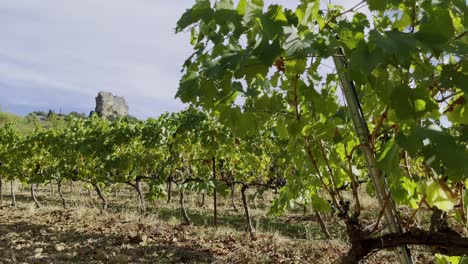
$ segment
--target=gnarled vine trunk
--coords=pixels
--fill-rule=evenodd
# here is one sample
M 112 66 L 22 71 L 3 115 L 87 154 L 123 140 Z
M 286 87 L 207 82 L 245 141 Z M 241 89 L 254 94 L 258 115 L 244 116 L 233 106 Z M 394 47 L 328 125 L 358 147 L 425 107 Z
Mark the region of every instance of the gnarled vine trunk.
M 118 193 L 118 188 L 114 186 L 113 185 L 112 190 L 114 198 L 118 198 L 119 192 Z
M 204 207 L 205 205 L 205 193 L 202 193 L 201 202 L 200 206 Z
M 247 223 L 248 230 L 250 235 L 253 236 L 255 235 L 255 230 L 252 223 L 249 211 L 249 209 L 246 194 L 246 190 L 248 189 L 248 185 L 243 185 L 241 189 L 241 194 L 244 210 L 245 215 Z
M 93 184 L 93 186 L 95 189 L 98 195 L 101 200 L 102 204 L 101 213 L 104 211 L 106 211 L 108 207 L 108 202 L 101 189 L 97 184 Z
M 166 203 L 169 204 L 171 202 L 172 194 L 172 180 L 170 176 L 167 182 L 167 199 Z
M 137 177 L 135 187 L 138 193 L 139 207 L 139 208 L 142 214 L 146 212 L 146 208 L 145 201 L 142 188 L 142 179 L 141 177 Z
M 14 185 L 14 181 L 12 181 L 14 180 L 10 181 L 10 187 L 12 200 L 12 204 L 10 205 L 15 206 L 16 206 L 16 198 Z
M 315 214 L 318 222 L 319 222 L 322 232 L 327 239 L 331 239 L 332 237 L 330 233 L 322 216 L 319 212 L 315 211 Z
M 41 207 L 41 205 L 37 198 L 36 193 L 36 185 L 37 184 L 33 183 L 30 185 L 30 189 L 31 195 L 35 204 L 36 209 Z
M 357 263 L 368 255 L 375 251 L 387 249 L 394 249 L 403 246 L 412 245 L 429 246 L 431 252 L 449 256 L 464 256 L 468 255 L 468 237 L 463 237 L 456 233 L 452 232 L 437 232 L 428 231 L 417 228 L 413 228 L 409 231 L 402 233 L 385 234 L 385 235 L 374 237 L 367 237 L 357 219 L 348 219 L 346 222 L 348 237 L 350 238 L 351 248 L 345 256 L 339 260 L 341 264 L 348 264 Z
M 63 181 L 59 180 L 57 182 L 57 187 L 60 199 L 61 199 L 63 208 L 66 209 L 67 207 L 67 203 L 62 190 L 62 182 Z
M 52 196 L 56 195 L 55 194 L 55 191 L 54 190 L 52 181 L 51 180 L 49 184 L 50 190 L 51 197 Z
M 179 201 L 181 213 L 182 216 L 185 224 L 190 224 L 190 222 L 191 222 L 186 209 L 185 204 L 184 197 L 185 199 L 184 190 L 181 188 L 179 188 Z
M 235 203 L 235 186 L 233 183 L 230 187 L 231 194 L 230 196 L 230 200 L 231 206 L 236 213 L 240 212 L 239 211 Z
M 0 206 L 3 205 L 3 179 L 1 174 L 0 177 Z

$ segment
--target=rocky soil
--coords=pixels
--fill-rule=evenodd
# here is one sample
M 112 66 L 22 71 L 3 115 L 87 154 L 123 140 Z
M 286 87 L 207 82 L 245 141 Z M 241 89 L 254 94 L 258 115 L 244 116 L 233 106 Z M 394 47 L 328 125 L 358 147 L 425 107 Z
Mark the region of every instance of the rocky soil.
M 190 214 L 193 221 L 192 225 L 181 224 L 177 203 L 169 204 L 159 201 L 150 206 L 150 211 L 142 216 L 135 207 L 134 197 L 125 193 L 110 198 L 111 208 L 108 212 L 100 213 L 98 202 L 93 195 L 77 194 L 71 200 L 71 209 L 60 209 L 58 199 L 44 190 L 40 195 L 45 206 L 35 209 L 25 190 L 20 196 L 17 208 L 9 205 L 0 206 L 0 263 L 236 263 L 334 263 L 347 252 L 348 246 L 340 221 L 333 218 L 326 219 L 334 239 L 326 241 L 321 234 L 318 225 L 313 218 L 299 215 L 284 216 L 268 224 L 262 223 L 266 218 L 264 209 L 252 209 L 258 229 L 255 238 L 250 237 L 244 228 L 245 224 L 241 213 L 229 212 L 227 208 L 221 207 L 219 227 L 213 227 L 210 219 L 212 212 L 210 208 L 204 207 L 195 210 L 196 201 L 191 204 Z M 396 263 L 392 252 L 382 251 L 367 258 L 363 263 Z M 413 251 L 417 255 L 418 263 L 431 263 L 431 259 L 422 249 Z

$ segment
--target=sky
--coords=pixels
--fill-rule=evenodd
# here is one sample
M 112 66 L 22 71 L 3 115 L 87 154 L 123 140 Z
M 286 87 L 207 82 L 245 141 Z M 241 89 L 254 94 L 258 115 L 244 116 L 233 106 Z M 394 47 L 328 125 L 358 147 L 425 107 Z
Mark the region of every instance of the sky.
M 193 5 L 193 0 L 25 0 L 0 0 L 0 110 L 23 115 L 36 110 L 47 111 L 51 109 L 57 112 L 67 113 L 73 111 L 88 113 L 94 109 L 96 96 L 99 91 L 107 91 L 126 98 L 129 105 L 131 115 L 141 118 L 154 117 L 166 111 L 175 111 L 185 108 L 179 100 L 174 98 L 181 75 L 182 64 L 192 52 L 188 33 L 175 34 L 175 25 L 182 13 Z M 299 1 L 291 0 L 265 0 L 265 4 L 278 3 L 293 10 Z M 352 6 L 358 1 L 352 0 L 333 1 L 348 7 Z

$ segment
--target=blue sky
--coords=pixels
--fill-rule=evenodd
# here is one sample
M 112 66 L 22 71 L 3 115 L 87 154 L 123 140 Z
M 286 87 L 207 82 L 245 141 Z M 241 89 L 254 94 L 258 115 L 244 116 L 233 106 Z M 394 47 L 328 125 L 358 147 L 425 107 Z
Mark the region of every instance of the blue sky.
M 167 1 L 162 0 L 0 0 L 0 109 L 20 114 L 25 114 L 35 110 L 75 111 L 87 113 L 94 109 L 94 98 L 101 89 L 126 98 L 130 107 L 130 114 L 143 118 L 154 116 L 166 111 L 176 111 L 184 107 L 182 103 L 174 98 L 180 77 L 181 66 L 186 58 L 192 53 L 188 34 L 175 35 L 174 30 L 176 22 L 185 9 L 190 8 L 194 1 L 182 0 Z M 295 7 L 299 1 L 289 0 L 267 0 L 265 4 L 278 3 L 291 8 Z M 345 6 L 351 6 L 357 1 L 341 0 Z

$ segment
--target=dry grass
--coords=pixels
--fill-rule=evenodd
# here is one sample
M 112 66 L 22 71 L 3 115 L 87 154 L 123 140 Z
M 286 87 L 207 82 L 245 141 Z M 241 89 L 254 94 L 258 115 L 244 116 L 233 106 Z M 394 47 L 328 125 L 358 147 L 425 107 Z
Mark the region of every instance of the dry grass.
M 53 192 L 47 187 L 41 187 L 38 192 L 38 196 L 44 206 L 38 209 L 35 208 L 26 189 L 18 191 L 18 204 L 16 208 L 5 206 L 0 209 L 0 234 L 0 263 L 190 263 L 332 263 L 348 251 L 343 223 L 335 217 L 324 215 L 334 239 L 328 241 L 324 239 L 316 222 L 310 211 L 304 214 L 301 208 L 296 212 L 290 212 L 279 218 L 273 218 L 266 216 L 268 205 L 274 197 L 272 193 L 267 193 L 261 198 L 255 200 L 250 205 L 257 233 L 256 238 L 251 238 L 245 230 L 245 222 L 239 197 L 236 201 L 240 212 L 233 212 L 228 198 L 219 198 L 219 205 L 218 227 L 213 227 L 212 199 L 206 195 L 204 208 L 199 206 L 201 199 L 201 195 L 187 195 L 187 205 L 193 225 L 182 225 L 176 192 L 171 203 L 167 204 L 165 199 L 147 203 L 149 211 L 143 215 L 138 211 L 136 194 L 130 188 L 122 187 L 116 193 L 108 190 L 109 210 L 100 214 L 100 202 L 94 192 L 75 183 L 71 193 L 71 185 L 66 185 L 64 190 L 70 209 L 61 209 L 58 194 Z M 391 263 L 395 261 L 391 252 L 380 252 L 369 257 L 364 263 Z M 361 202 L 367 210 L 377 210 L 375 199 L 363 196 Z M 418 257 L 423 262 L 430 260 L 422 252 Z

